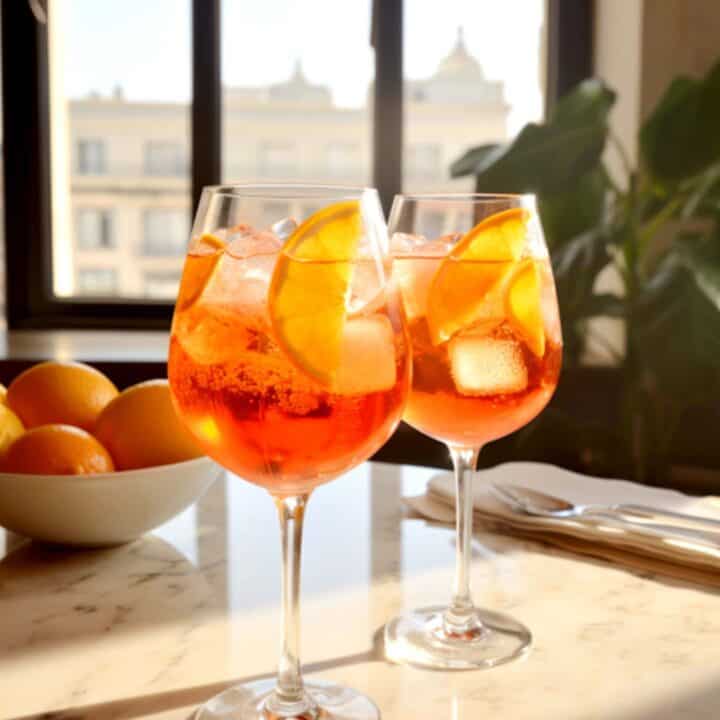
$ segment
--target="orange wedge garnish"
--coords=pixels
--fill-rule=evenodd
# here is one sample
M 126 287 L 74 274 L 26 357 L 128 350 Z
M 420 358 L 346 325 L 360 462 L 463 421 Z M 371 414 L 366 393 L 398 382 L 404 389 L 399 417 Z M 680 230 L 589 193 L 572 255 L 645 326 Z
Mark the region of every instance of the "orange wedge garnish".
M 436 345 L 447 341 L 460 330 L 480 321 L 490 330 L 503 321 L 505 310 L 501 301 L 489 302 L 498 293 L 490 293 L 510 275 L 515 262 L 521 257 L 526 237 L 526 226 L 530 213 L 520 207 L 491 215 L 473 227 L 451 251 L 441 264 L 433 278 L 428 296 L 427 317 L 431 339 Z
M 186 260 L 175 308 L 179 311 L 187 310 L 198 300 L 214 273 L 222 256 L 225 245 L 222 240 L 211 234 L 203 234 L 197 242 Z
M 269 313 L 276 340 L 297 367 L 305 373 L 327 387 L 333 385 L 340 359 L 343 330 L 346 318 L 346 303 L 356 254 L 362 230 L 360 207 L 358 201 L 343 201 L 322 209 L 303 222 L 288 238 L 276 263 L 271 281 L 268 298 Z
M 545 350 L 545 332 L 541 306 L 541 275 L 536 262 L 531 259 L 526 259 L 519 264 L 509 282 L 505 298 L 506 312 L 508 321 L 513 330 L 524 340 L 532 352 L 539 357 L 543 357 Z

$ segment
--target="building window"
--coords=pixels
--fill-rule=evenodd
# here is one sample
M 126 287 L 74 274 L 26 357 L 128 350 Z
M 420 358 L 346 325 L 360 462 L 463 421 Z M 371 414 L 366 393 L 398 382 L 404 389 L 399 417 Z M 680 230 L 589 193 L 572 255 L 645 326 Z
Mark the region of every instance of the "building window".
M 177 297 L 180 279 L 180 271 L 159 271 L 155 272 L 146 272 L 143 276 L 143 292 L 146 297 L 157 299 L 173 299 Z
M 411 145 L 407 151 L 407 172 L 410 177 L 421 178 L 436 178 L 444 177 L 446 173 L 443 170 L 441 159 L 442 154 L 440 145 L 427 143 Z
M 89 175 L 104 174 L 106 171 L 106 160 L 105 145 L 104 141 L 97 139 L 82 139 L 77 141 L 77 169 L 79 174 Z
M 115 295 L 118 289 L 117 284 L 117 271 L 113 268 L 80 268 L 78 275 L 78 293 L 82 295 L 97 296 L 102 296 Z
M 187 209 L 176 209 L 155 208 L 144 210 L 143 254 L 147 256 L 165 257 L 169 256 L 178 257 L 184 255 L 189 241 L 189 222 Z
M 298 173 L 296 148 L 292 143 L 276 142 L 261 143 L 259 157 L 259 171 L 264 176 L 279 178 L 286 178 Z
M 187 164 L 183 144 L 178 142 L 152 140 L 145 143 L 144 152 L 144 160 L 145 174 L 153 176 L 185 176 L 187 172 Z
M 102 250 L 115 248 L 115 240 L 113 230 L 113 212 L 107 209 L 91 208 L 78 210 L 76 227 L 78 248 L 84 250 Z
M 356 175 L 358 170 L 359 149 L 357 145 L 350 143 L 333 143 L 327 146 L 326 157 L 327 155 L 327 171 L 329 176 L 334 177 L 352 177 Z

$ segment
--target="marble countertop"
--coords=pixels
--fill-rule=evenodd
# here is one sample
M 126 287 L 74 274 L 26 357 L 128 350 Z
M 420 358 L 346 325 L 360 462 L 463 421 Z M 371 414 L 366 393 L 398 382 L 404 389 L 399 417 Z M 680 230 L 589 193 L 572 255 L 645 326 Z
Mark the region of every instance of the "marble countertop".
M 378 643 L 383 623 L 402 609 L 443 602 L 449 595 L 454 555 L 452 529 L 405 517 L 400 497 L 421 491 L 434 470 L 368 463 L 315 492 L 307 515 L 303 578 L 303 657 L 306 676 L 320 676 L 353 686 L 375 699 L 384 719 L 447 720 L 674 720 L 717 719 L 720 715 L 720 593 L 645 575 L 641 577 L 602 563 L 570 556 L 535 543 L 480 532 L 475 535 L 472 578 L 477 602 L 513 613 L 533 630 L 536 645 L 525 660 L 486 671 L 454 673 L 426 671 L 387 664 Z M 189 720 L 196 705 L 236 681 L 272 675 L 277 657 L 279 624 L 279 544 L 273 505 L 264 491 L 230 476 L 216 483 L 202 501 L 152 534 L 132 544 L 115 549 L 77 552 L 39 546 L 0 530 L 0 713 L 2 720 Z

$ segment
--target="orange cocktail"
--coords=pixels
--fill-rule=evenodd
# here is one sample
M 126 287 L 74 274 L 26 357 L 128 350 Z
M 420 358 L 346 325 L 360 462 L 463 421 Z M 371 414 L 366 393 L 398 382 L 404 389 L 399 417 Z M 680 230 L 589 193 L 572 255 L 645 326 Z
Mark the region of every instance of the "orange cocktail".
M 394 272 L 404 296 L 413 356 L 413 383 L 404 418 L 415 428 L 450 445 L 477 447 L 513 432 L 533 419 L 549 401 L 556 387 L 561 366 L 562 343 L 551 271 L 547 258 L 535 258 L 524 253 L 522 228 L 527 220 L 523 210 L 511 210 L 482 222 L 464 242 L 453 235 L 425 245 L 419 244 L 413 253 L 401 245 L 394 258 Z M 507 235 L 515 225 L 519 240 L 514 248 L 499 232 L 504 222 Z
M 262 185 L 206 188 L 203 193 L 175 307 L 168 364 L 172 395 L 180 417 L 208 455 L 242 478 L 266 488 L 274 499 L 280 522 L 282 553 L 282 642 L 277 681 L 260 680 L 235 687 L 208 701 L 195 716 L 198 720 L 292 718 L 379 720 L 376 706 L 355 690 L 320 681 L 304 684 L 299 659 L 300 546 L 306 505 L 313 489 L 367 460 L 388 438 L 400 420 L 409 388 L 410 357 L 400 298 L 391 285 L 386 228 L 377 194 L 373 189 Z M 289 218 L 268 218 L 268 208 L 286 207 L 301 216 L 320 204 L 321 208 L 299 222 Z
M 254 254 L 251 246 L 244 257 L 233 256 L 232 249 L 223 249 L 224 271 L 240 284 L 249 283 L 243 292 L 258 293 L 258 298 L 238 298 L 221 291 L 176 313 L 171 341 L 169 369 L 174 395 L 182 416 L 208 454 L 241 477 L 279 492 L 298 492 L 332 478 L 371 455 L 388 438 L 399 418 L 405 397 L 406 355 L 395 351 L 395 330 L 402 339 L 399 317 L 389 312 L 385 302 L 370 311 L 348 319 L 344 327 L 342 377 L 332 390 L 299 369 L 275 337 L 265 303 L 260 298 L 267 290 L 257 278 L 277 260 L 277 254 Z M 188 255 L 185 276 L 194 276 L 193 266 L 204 262 L 203 255 Z
M 491 666 L 523 655 L 531 645 L 531 632 L 513 618 L 475 607 L 470 594 L 470 549 L 473 509 L 473 479 L 479 451 L 486 443 L 512 433 L 534 419 L 548 403 L 556 387 L 561 366 L 562 340 L 552 272 L 533 198 L 507 195 L 447 195 L 397 196 L 391 217 L 393 273 L 402 292 L 412 347 L 412 386 L 404 417 L 409 424 L 448 446 L 455 470 L 457 543 L 456 573 L 451 605 L 427 607 L 396 618 L 386 626 L 385 647 L 391 659 L 441 669 L 465 669 Z M 439 237 L 435 237 L 439 227 L 447 232 Z
M 169 358 L 169 371 L 174 396 L 182 417 L 208 454 L 243 478 L 282 493 L 301 492 L 334 477 L 371 455 L 383 444 L 396 425 L 405 400 L 408 371 L 403 332 L 397 309 L 390 309 L 370 258 L 309 259 L 292 257 L 275 234 L 242 228 L 235 240 L 225 244 L 212 235 L 197 239 L 187 257 L 173 325 Z M 321 279 L 348 276 L 350 293 L 338 337 L 327 337 L 338 324 L 338 311 L 309 307 L 311 324 L 327 323 L 326 332 L 308 338 L 311 347 L 299 347 L 272 316 L 279 303 L 272 295 L 275 272 L 288 274 L 304 284 L 296 291 L 310 293 Z M 325 382 L 322 354 L 310 357 L 323 343 L 336 345 L 337 366 L 333 382 Z M 203 285 L 198 294 L 198 277 Z

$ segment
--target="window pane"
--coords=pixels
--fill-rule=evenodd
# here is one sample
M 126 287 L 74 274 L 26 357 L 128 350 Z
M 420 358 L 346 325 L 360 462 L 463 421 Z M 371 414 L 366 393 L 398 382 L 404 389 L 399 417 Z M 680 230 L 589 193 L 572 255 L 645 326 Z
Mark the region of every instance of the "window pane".
M 113 268 L 83 268 L 81 267 L 78 272 L 78 292 L 82 295 L 115 295 L 117 292 L 117 271 Z
M 242 0 L 224 0 L 222 8 L 222 72 L 225 85 L 223 101 L 223 174 L 226 182 L 260 180 L 318 182 L 369 183 L 371 176 L 371 120 L 367 102 L 373 78 L 373 54 L 369 44 L 370 2 L 337 2 L 333 0 L 309 0 L 301 4 L 290 0 L 267 0 L 262 3 L 249 3 Z
M 545 62 L 542 58 L 546 0 L 507 0 L 503 3 L 480 0 L 445 0 L 441 14 L 436 5 L 419 0 L 405 0 L 404 70 L 405 74 L 405 122 L 403 184 L 406 191 L 456 191 L 473 190 L 472 178 L 450 179 L 449 169 L 452 162 L 471 146 L 504 140 L 516 133 L 526 122 L 541 120 L 544 107 L 542 77 Z
M 66 0 L 62 3 L 50 3 L 50 35 L 53 243 L 53 286 L 57 296 L 111 296 L 138 300 L 151 296 L 173 299 L 176 288 L 171 282 L 152 282 L 152 293 L 148 292 L 148 276 L 169 278 L 179 272 L 187 243 L 190 213 L 189 138 L 189 102 L 191 93 L 190 0 L 125 0 L 121 3 L 99 3 L 94 0 Z
M 146 210 L 144 214 L 143 255 L 152 256 L 183 258 L 188 242 L 189 232 L 189 218 L 186 208 L 168 209 L 151 208 Z

